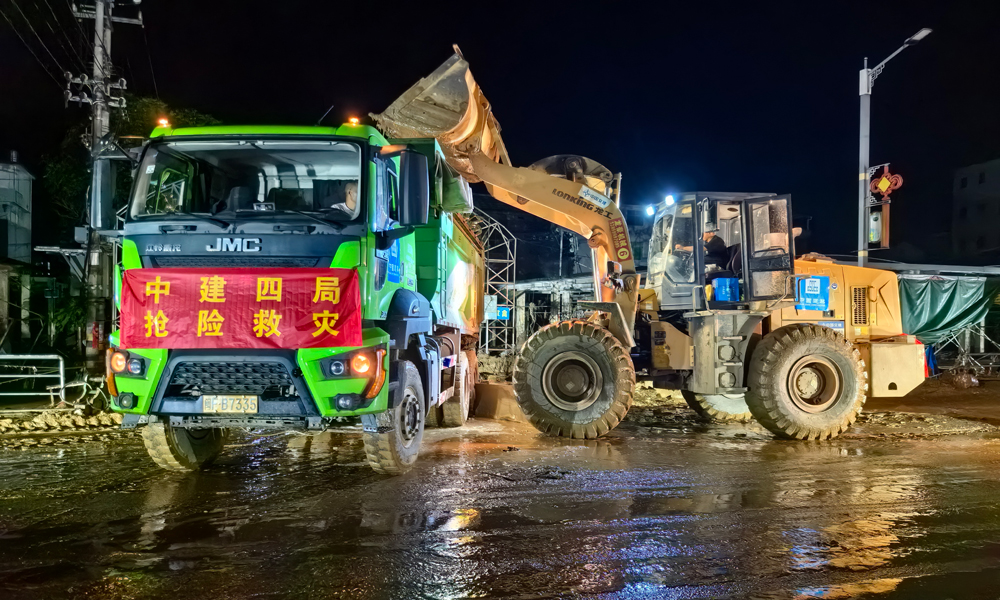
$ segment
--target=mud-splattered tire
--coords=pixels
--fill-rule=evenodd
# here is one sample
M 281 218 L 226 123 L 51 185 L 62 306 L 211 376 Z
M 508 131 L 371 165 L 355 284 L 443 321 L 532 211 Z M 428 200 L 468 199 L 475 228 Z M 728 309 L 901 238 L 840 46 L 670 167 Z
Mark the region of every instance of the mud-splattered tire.
M 747 422 L 753 420 L 753 416 L 750 412 L 743 394 L 735 395 L 702 395 L 686 390 L 682 390 L 682 395 L 689 406 L 704 420 L 712 422 Z
M 686 402 L 703 420 L 711 422 L 749 422 L 753 420 L 753 416 L 746 403 L 745 395 L 703 395 L 682 389 L 682 395 Z M 754 351 L 761 339 L 761 335 L 753 332 L 749 339 L 746 354 L 747 358 L 752 357 Z
M 459 364 L 458 369 L 458 379 L 454 396 L 442 405 L 442 423 L 444 427 L 460 427 L 467 422 L 473 399 L 475 382 L 473 369 L 468 354 L 461 351 L 458 355 Z M 475 360 L 475 354 L 472 359 Z
M 840 435 L 854 423 L 866 400 L 867 376 L 859 352 L 838 333 L 829 328 L 810 324 L 796 324 L 780 328 L 765 336 L 753 353 L 749 366 L 746 400 L 751 413 L 760 424 L 779 437 L 793 439 L 829 439 Z
M 587 321 L 573 320 L 550 325 L 541 329 L 528 339 L 514 365 L 513 380 L 517 402 L 530 422 L 541 431 L 549 435 L 581 439 L 597 438 L 615 428 L 624 418 L 631 406 L 635 387 L 635 372 L 628 350 L 606 329 Z
M 221 428 L 203 429 L 192 429 L 176 428 L 162 422 L 147 424 L 142 429 L 142 438 L 146 449 L 151 459 L 160 467 L 166 470 L 188 472 L 197 470 L 211 463 L 221 451 L 227 437 L 227 431 Z
M 391 475 L 399 475 L 411 469 L 417 459 L 424 431 L 426 404 L 419 370 L 412 363 L 406 362 L 402 371 L 402 380 L 397 383 L 402 389 L 402 399 L 399 405 L 382 413 L 371 415 L 362 415 L 362 424 L 366 430 L 363 434 L 364 445 L 368 463 L 376 472 Z

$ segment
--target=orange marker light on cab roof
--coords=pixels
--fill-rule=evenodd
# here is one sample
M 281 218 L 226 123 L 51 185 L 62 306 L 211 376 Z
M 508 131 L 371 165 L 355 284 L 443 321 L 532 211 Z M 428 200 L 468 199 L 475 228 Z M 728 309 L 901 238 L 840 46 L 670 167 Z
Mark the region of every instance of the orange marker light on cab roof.
M 161 127 L 169 127 L 169 122 L 167 118 L 160 118 L 158 121 L 158 125 Z
M 359 119 L 356 117 L 350 117 L 348 120 L 351 125 L 355 126 L 359 124 Z

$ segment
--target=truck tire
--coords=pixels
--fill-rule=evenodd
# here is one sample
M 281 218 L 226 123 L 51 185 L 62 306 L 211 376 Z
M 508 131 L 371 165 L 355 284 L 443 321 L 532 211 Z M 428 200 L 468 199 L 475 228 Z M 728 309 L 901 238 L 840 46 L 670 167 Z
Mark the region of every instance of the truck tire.
M 632 403 L 635 385 L 635 372 L 628 350 L 606 329 L 588 321 L 574 320 L 552 324 L 542 328 L 528 339 L 514 365 L 513 380 L 517 402 L 530 422 L 545 434 L 580 439 L 592 439 L 604 435 L 616 427 L 625 417 Z
M 712 422 L 747 422 L 752 420 L 753 418 L 743 394 L 733 395 L 726 394 L 710 395 L 697 394 L 687 390 L 682 390 L 682 395 L 689 406 L 704 420 Z
M 382 413 L 362 415 L 362 423 L 366 430 L 363 434 L 364 446 L 369 465 L 378 473 L 392 475 L 400 475 L 411 469 L 417 458 L 424 431 L 426 403 L 419 371 L 413 363 L 406 361 L 403 371 L 403 379 L 397 383 L 402 389 L 403 396 L 399 405 Z
M 454 396 L 442 405 L 442 423 L 444 427 L 460 427 L 465 424 L 470 413 L 474 392 L 475 381 L 473 368 L 466 352 L 459 352 L 458 357 L 459 362 L 458 369 L 458 377 Z
M 753 353 L 749 366 L 747 401 L 750 411 L 759 423 L 778 437 L 793 439 L 831 439 L 846 431 L 855 421 L 866 400 L 867 376 L 858 350 L 832 329 L 812 324 L 794 324 L 777 329 L 765 336 Z
M 201 429 L 189 429 L 173 427 L 166 423 L 156 422 L 142 427 L 142 437 L 146 450 L 153 461 L 160 467 L 166 470 L 188 472 L 197 470 L 211 463 L 221 451 L 227 437 L 227 431 L 221 428 Z

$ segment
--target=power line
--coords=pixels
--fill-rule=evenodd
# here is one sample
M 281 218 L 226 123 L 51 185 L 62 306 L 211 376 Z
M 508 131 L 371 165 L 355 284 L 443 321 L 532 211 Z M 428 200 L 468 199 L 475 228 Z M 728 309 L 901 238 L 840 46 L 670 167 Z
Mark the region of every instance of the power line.
M 66 0 L 67 7 L 70 11 L 70 15 L 74 15 L 74 22 L 80 32 L 82 39 L 85 41 L 89 39 L 87 32 L 83 28 L 78 19 L 76 18 L 74 10 L 70 0 Z M 103 50 L 104 54 L 108 61 L 110 61 L 110 54 L 104 44 L 103 40 L 98 36 L 97 41 Z M 109 78 L 109 76 L 102 65 L 100 65 L 95 59 L 94 63 L 97 64 L 98 68 L 105 79 Z
M 56 64 L 57 67 L 61 73 L 66 72 L 62 67 L 59 62 L 45 44 L 44 42 L 25 15 L 15 0 L 10 0 L 11 2 L 21 15 L 32 32 L 36 37 L 42 46 Z
M 7 15 L 0 9 L 0 15 L 4 18 L 14 31 L 17 36 L 47 74 L 61 90 L 63 86 L 56 77 L 52 75 L 48 68 L 23 37 Z
M 156 81 L 151 58 L 151 54 L 149 50 L 148 41 L 146 33 L 145 27 L 143 24 L 142 28 L 144 43 L 151 75 L 155 94 L 157 99 L 159 99 L 158 88 Z
M 46 23 L 57 39 L 57 40 L 65 52 L 66 48 L 62 43 L 62 38 L 66 40 L 72 53 L 77 60 L 77 65 L 85 70 L 86 64 L 82 57 L 77 51 L 73 44 L 72 40 L 61 25 L 58 17 L 48 0 L 43 0 L 50 12 L 56 25 L 55 29 L 46 18 Z M 39 11 L 41 10 L 36 1 L 35 4 Z M 56 34 L 56 28 L 62 37 Z

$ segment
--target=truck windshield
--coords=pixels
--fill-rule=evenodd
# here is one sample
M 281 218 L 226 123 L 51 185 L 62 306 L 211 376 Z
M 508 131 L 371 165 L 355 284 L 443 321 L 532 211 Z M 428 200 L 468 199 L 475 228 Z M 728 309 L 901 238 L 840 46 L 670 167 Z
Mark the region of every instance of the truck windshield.
M 184 141 L 155 144 L 148 149 L 141 165 L 130 212 L 132 218 L 169 215 L 178 213 L 197 214 L 240 213 L 261 216 L 277 212 L 317 212 L 326 220 L 347 221 L 355 219 L 360 212 L 361 149 L 357 144 L 342 141 L 290 140 L 243 140 L 222 142 Z

